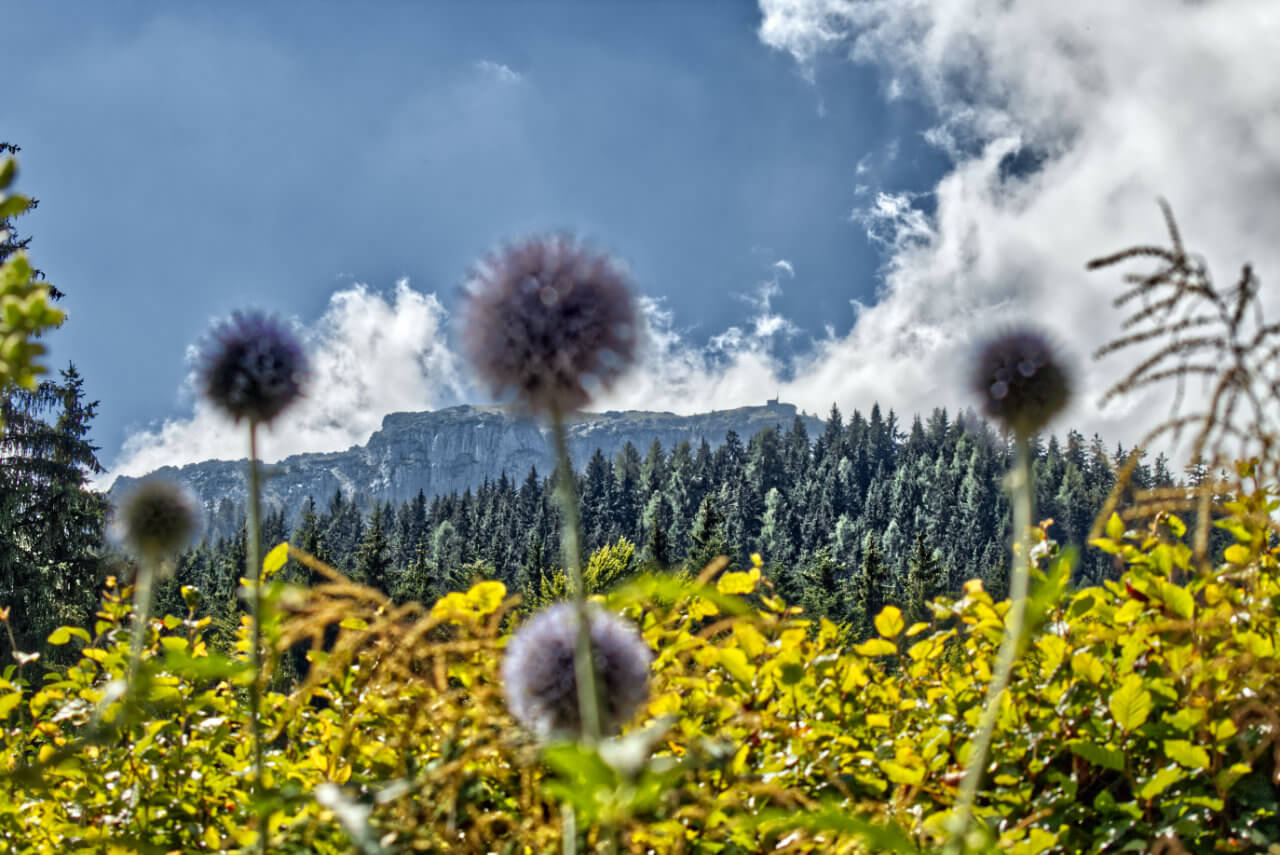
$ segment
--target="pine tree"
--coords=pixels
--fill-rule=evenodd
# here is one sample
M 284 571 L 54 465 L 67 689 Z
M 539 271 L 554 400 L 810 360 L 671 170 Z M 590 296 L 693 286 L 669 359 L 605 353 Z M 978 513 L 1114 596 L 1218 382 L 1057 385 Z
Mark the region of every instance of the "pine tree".
M 931 616 L 926 604 L 946 591 L 946 571 L 934 550 L 928 548 L 923 533 L 917 533 L 914 546 L 909 561 L 906 582 L 906 596 L 903 610 L 908 622 L 928 621 Z
M 701 502 L 690 536 L 690 548 L 685 564 L 692 573 L 696 574 L 718 557 L 722 555 L 729 557 L 729 569 L 736 566 L 736 550 L 727 543 L 723 531 L 723 519 L 712 496 L 708 496 Z
M 848 619 L 849 608 L 845 576 L 830 547 L 824 546 L 816 550 L 810 559 L 805 563 L 801 575 L 802 592 L 800 602 L 803 606 L 806 614 L 812 618 L 827 617 L 837 622 Z
M 386 516 L 382 505 L 376 504 L 356 552 L 354 561 L 353 574 L 356 581 L 385 593 L 390 592 L 390 581 L 389 577 L 392 564 L 390 545 L 386 529 Z
M 853 603 L 850 612 L 850 620 L 856 637 L 864 638 L 872 634 L 874 619 L 885 606 L 886 572 L 877 537 L 874 533 L 868 532 L 862 545 L 862 563 L 854 584 Z
M 94 447 L 86 438 L 98 403 L 83 401 L 83 382 L 73 365 L 61 373 L 61 382 L 45 381 L 33 391 L 17 389 L 1 402 L 5 430 L 0 436 L 0 603 L 10 608 L 10 624 L 19 648 L 31 652 L 42 648 L 49 633 L 60 625 L 88 626 L 97 603 L 102 573 L 98 551 L 102 543 L 106 506 L 105 497 L 89 488 L 88 476 L 102 472 Z M 0 633 L 0 649 L 8 649 L 8 639 Z

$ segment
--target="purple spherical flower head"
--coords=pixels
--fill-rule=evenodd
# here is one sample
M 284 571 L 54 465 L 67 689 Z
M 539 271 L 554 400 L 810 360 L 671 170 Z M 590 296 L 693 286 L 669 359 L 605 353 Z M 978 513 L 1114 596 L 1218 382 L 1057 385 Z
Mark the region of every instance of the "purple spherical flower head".
M 1019 436 L 1029 436 L 1040 430 L 1067 405 L 1071 394 L 1071 380 L 1055 353 L 1055 349 L 1045 334 L 1033 329 L 1017 329 L 1006 332 L 987 341 L 978 352 L 971 378 L 974 391 L 988 416 L 1000 422 Z
M 286 325 L 274 317 L 256 312 L 243 313 L 237 312 L 211 330 L 201 349 L 200 380 L 204 393 L 209 400 L 237 421 L 246 418 L 259 423 L 269 423 L 299 396 L 308 371 L 306 359 L 301 344 Z
M 609 387 L 634 359 L 637 342 L 638 319 L 625 274 L 606 256 L 593 254 L 567 236 L 528 239 L 484 260 L 471 279 L 464 317 L 464 348 L 477 373 L 496 396 L 511 391 L 528 410 L 542 414 L 577 410 L 590 401 L 592 386 Z
M 526 621 L 510 639 L 502 666 L 502 677 L 509 710 L 519 722 L 542 739 L 561 733 L 575 735 L 582 729 L 574 659 L 578 623 L 575 605 L 563 601 L 547 608 Z M 634 714 L 647 697 L 652 652 L 631 623 L 607 611 L 590 606 L 590 633 L 602 704 L 602 729 L 608 734 L 616 733 Z
M 159 558 L 178 552 L 186 545 L 196 528 L 197 518 L 193 500 L 181 486 L 163 479 L 151 479 L 136 486 L 121 504 L 119 521 L 125 541 L 140 555 L 146 558 Z

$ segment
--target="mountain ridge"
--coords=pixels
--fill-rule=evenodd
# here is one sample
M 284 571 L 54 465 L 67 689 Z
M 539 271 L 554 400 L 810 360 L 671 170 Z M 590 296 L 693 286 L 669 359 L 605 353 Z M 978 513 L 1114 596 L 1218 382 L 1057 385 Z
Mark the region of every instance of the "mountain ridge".
M 321 503 L 338 490 L 364 507 L 375 501 L 399 503 L 415 497 L 421 489 L 428 498 L 476 487 L 505 475 L 509 480 L 523 480 L 532 467 L 545 477 L 555 468 L 548 440 L 549 428 L 498 406 L 463 405 L 431 411 L 390 413 L 364 445 L 355 445 L 343 451 L 296 454 L 263 467 L 263 504 L 283 509 L 290 518 L 309 496 Z M 630 441 L 643 456 L 656 437 L 668 451 L 685 439 L 696 445 L 704 439 L 714 448 L 722 444 L 731 429 L 745 442 L 764 427 L 788 428 L 799 415 L 812 437 L 822 428 L 823 420 L 774 399 L 761 405 L 682 416 L 667 412 L 634 410 L 576 414 L 567 424 L 568 444 L 575 469 L 581 472 L 596 448 L 611 458 Z M 246 496 L 245 460 L 208 460 L 178 467 L 167 466 L 140 477 L 119 476 L 107 492 L 116 498 L 141 481 L 152 477 L 167 477 L 185 484 L 210 512 L 225 498 L 240 503 Z

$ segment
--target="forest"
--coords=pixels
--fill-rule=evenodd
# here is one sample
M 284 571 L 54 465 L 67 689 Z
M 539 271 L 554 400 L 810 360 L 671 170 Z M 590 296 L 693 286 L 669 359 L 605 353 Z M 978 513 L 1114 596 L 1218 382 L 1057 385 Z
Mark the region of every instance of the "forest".
M 582 505 L 583 544 L 588 553 L 624 540 L 631 545 L 629 564 L 613 581 L 644 571 L 699 571 L 722 553 L 733 570 L 746 567 L 753 552 L 764 556 L 766 577 L 786 600 L 866 634 L 881 606 L 895 604 L 911 615 L 922 616 L 926 602 L 941 594 L 956 596 L 965 580 L 980 577 L 992 595 L 1004 596 L 1008 589 L 1006 548 L 1012 520 L 1002 480 L 1012 461 L 1012 443 L 974 413 L 952 421 L 943 409 L 913 420 L 908 431 L 873 403 L 868 418 L 855 409 L 847 423 L 834 405 L 821 435 L 811 438 L 800 418 L 786 429 L 765 429 L 745 442 L 731 431 L 714 451 L 707 442 L 664 448 L 655 441 L 644 454 L 628 443 L 613 461 L 597 451 L 575 478 Z M 534 604 L 559 573 L 561 514 L 554 498 L 555 474 L 540 478 L 535 469 L 519 483 L 503 477 L 476 490 L 362 510 L 358 496 L 314 497 L 299 509 L 272 508 L 263 517 L 264 542 L 288 541 L 399 601 L 429 602 L 485 579 L 499 580 Z M 1064 444 L 1054 437 L 1034 442 L 1037 513 L 1058 541 L 1081 551 L 1073 581 L 1083 586 L 1118 576 L 1112 556 L 1086 546 L 1089 530 L 1115 484 L 1117 461 L 1126 462 L 1129 451 L 1068 430 Z M 185 584 L 204 592 L 209 616 L 236 625 L 241 607 L 234 595 L 244 559 L 244 509 L 226 500 L 210 509 L 209 535 L 180 559 L 176 575 L 157 592 L 168 608 L 180 608 L 179 588 Z M 1129 476 L 1134 490 L 1174 486 L 1175 480 L 1163 455 L 1149 465 L 1142 461 Z

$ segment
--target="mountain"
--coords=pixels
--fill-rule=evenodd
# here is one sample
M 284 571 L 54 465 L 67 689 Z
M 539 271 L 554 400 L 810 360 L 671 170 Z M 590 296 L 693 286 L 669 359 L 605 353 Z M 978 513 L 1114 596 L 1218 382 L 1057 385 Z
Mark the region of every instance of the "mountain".
M 503 474 L 513 481 L 522 481 L 533 466 L 544 477 L 554 469 L 546 428 L 498 407 L 459 406 L 430 412 L 388 414 L 366 444 L 339 452 L 298 454 L 264 467 L 263 500 L 266 507 L 283 507 L 290 520 L 309 495 L 321 504 L 338 490 L 364 505 L 376 501 L 404 502 L 423 490 L 428 497 L 478 487 L 485 479 L 496 480 Z M 765 427 L 789 428 L 798 414 L 796 406 L 771 400 L 765 405 L 686 416 L 663 412 L 630 411 L 580 414 L 568 425 L 570 454 L 579 472 L 597 448 L 612 458 L 629 440 L 643 456 L 656 437 L 668 451 L 685 439 L 696 446 L 703 438 L 714 447 L 722 444 L 728 431 L 736 431 L 744 443 Z M 246 494 L 245 461 L 212 460 L 180 467 L 165 467 L 145 477 L 164 476 L 185 483 L 208 509 L 225 499 L 243 503 Z M 122 495 L 140 479 L 119 477 L 109 490 L 112 497 Z M 823 429 L 821 419 L 802 413 L 811 438 Z

